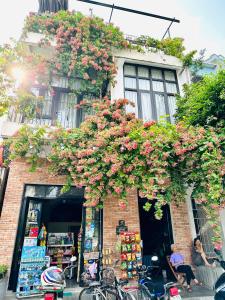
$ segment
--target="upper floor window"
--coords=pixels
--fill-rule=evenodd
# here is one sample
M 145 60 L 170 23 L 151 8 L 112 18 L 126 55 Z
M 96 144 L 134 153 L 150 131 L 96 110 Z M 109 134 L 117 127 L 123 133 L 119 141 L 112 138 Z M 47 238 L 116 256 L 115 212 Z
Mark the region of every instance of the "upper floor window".
M 125 97 L 134 103 L 135 107 L 128 105 L 126 109 L 128 113 L 129 112 L 135 113 L 136 117 L 141 118 L 145 121 L 154 120 L 159 120 L 165 115 L 169 116 L 167 121 L 174 123 L 174 116 L 176 109 L 176 99 L 175 95 L 179 92 L 178 87 L 176 72 L 172 70 L 162 69 L 151 67 L 137 65 L 125 64 L 124 67 L 124 75 Z
M 79 103 L 82 98 L 71 92 L 71 90 L 75 90 L 80 88 L 81 84 L 81 79 L 75 79 L 72 81 L 65 77 L 53 76 L 51 83 L 51 93 L 49 87 L 44 87 L 36 86 L 31 89 L 31 91 L 36 97 L 40 96 L 44 99 L 35 101 L 32 105 L 31 117 L 29 118 L 21 112 L 22 113 L 18 113 L 13 107 L 9 113 L 9 119 L 16 122 L 23 123 L 28 123 L 38 125 L 59 125 L 65 128 L 73 128 L 78 127 L 83 119 L 83 115 L 82 111 L 76 108 L 76 104 L 80 104 Z

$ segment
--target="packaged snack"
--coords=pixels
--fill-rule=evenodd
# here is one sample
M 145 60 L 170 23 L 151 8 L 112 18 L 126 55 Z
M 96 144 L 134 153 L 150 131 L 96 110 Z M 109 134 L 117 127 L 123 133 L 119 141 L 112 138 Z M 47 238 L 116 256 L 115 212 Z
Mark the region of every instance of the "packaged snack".
M 127 272 L 125 271 L 123 271 L 121 275 L 122 280 L 123 279 L 127 279 Z
M 131 261 L 132 259 L 131 253 L 127 253 L 127 261 Z
M 127 252 L 132 252 L 132 245 L 131 244 L 127 244 Z
M 127 255 L 124 253 L 122 253 L 121 256 L 121 261 L 123 261 L 127 260 Z
M 136 250 L 137 252 L 141 252 L 141 248 L 140 244 L 136 244 Z
M 133 244 L 135 241 L 135 233 L 132 233 L 130 236 L 130 240 Z
M 137 250 L 137 246 L 136 248 L 137 245 L 136 244 L 132 244 L 132 252 L 136 252 Z
M 136 260 L 136 254 L 134 253 L 131 254 L 132 258 L 132 261 Z
M 140 242 L 141 241 L 140 234 L 139 233 L 135 233 L 135 240 L 136 242 Z
M 135 270 L 133 270 L 132 273 L 133 276 L 137 276 L 137 271 Z
M 122 244 L 121 247 L 121 251 L 122 253 L 126 253 L 127 251 L 127 245 L 126 244 Z
M 125 236 L 125 242 L 128 243 L 130 242 L 130 236 L 131 235 L 127 234 Z
M 121 264 L 121 270 L 126 270 L 127 268 L 127 264 L 124 260 Z
M 133 278 L 132 273 L 133 272 L 127 272 L 127 275 L 129 279 Z
M 129 262 L 127 266 L 127 270 L 130 271 L 134 270 L 133 269 L 133 265 L 132 262 Z

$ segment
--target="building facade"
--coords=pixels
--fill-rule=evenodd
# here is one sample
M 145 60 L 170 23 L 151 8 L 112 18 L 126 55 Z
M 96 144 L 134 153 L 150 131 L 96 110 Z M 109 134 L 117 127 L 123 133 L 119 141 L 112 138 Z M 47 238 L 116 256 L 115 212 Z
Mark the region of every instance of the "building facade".
M 117 230 L 121 225 L 126 227 L 131 236 L 135 234 L 141 236 L 142 244 L 142 261 L 147 260 L 148 256 L 156 254 L 163 260 L 170 252 L 170 245 L 175 242 L 179 249 L 185 256 L 187 262 L 191 264 L 191 253 L 192 239 L 200 232 L 207 254 L 212 253 L 212 246 L 210 242 L 210 229 L 203 211 L 191 201 L 191 190 L 190 188 L 186 201 L 178 206 L 172 203 L 169 207 L 165 207 L 163 219 L 160 221 L 154 220 L 153 211 L 146 213 L 142 208 L 144 201 L 138 198 L 137 190 L 131 190 L 127 198 L 128 204 L 126 208 L 122 210 L 117 204 L 119 199 L 109 196 L 104 205 L 103 211 L 88 210 L 82 207 L 83 198 L 83 190 L 73 187 L 69 193 L 60 194 L 60 190 L 65 182 L 64 176 L 54 176 L 49 173 L 47 161 L 42 157 L 43 164 L 33 173 L 29 172 L 29 165 L 22 159 L 15 160 L 10 165 L 7 183 L 5 190 L 0 222 L 0 262 L 8 265 L 10 269 L 9 276 L 9 289 L 18 292 L 19 281 L 22 262 L 21 257 L 24 247 L 33 247 L 42 242 L 48 251 L 48 255 L 56 265 L 69 264 L 65 253 L 78 255 L 78 270 L 75 281 L 81 282 L 81 275 L 89 261 L 97 260 L 102 249 L 104 265 L 112 265 L 113 261 L 121 256 L 118 246 L 121 238 Z M 111 99 L 127 98 L 135 103 L 135 107 L 127 106 L 127 111 L 134 112 L 137 117 L 146 120 L 158 120 L 167 114 L 167 120 L 173 123 L 176 106 L 176 94 L 182 92 L 182 84 L 190 82 L 190 75 L 188 70 L 183 68 L 182 64 L 177 58 L 165 55 L 161 52 L 151 53 L 140 53 L 133 50 L 114 51 L 114 60 L 117 66 L 116 85 L 111 88 Z M 52 85 L 56 91 L 56 95 L 52 96 L 46 90 L 41 92 L 45 97 L 40 118 L 32 120 L 31 124 L 54 125 L 56 121 L 66 128 L 77 127 L 83 118 L 76 109 L 70 105 L 66 78 L 56 78 Z M 11 110 L 7 120 L 3 122 L 1 135 L 5 137 L 13 135 L 20 125 L 27 122 L 22 116 Z M 26 42 L 35 48 L 39 38 L 38 34 L 31 34 Z M 60 259 L 54 256 L 57 251 L 57 242 L 65 255 Z M 121 276 L 124 272 L 118 268 Z M 72 233 L 72 241 L 70 237 L 68 233 Z M 48 236 L 48 240 L 46 240 L 45 232 Z

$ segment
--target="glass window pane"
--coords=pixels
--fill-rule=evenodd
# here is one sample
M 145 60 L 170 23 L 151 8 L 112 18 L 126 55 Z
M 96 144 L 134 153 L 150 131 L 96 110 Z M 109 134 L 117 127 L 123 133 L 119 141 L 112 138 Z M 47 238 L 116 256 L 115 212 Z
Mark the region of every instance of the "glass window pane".
M 163 95 L 155 94 L 156 109 L 157 113 L 157 119 L 160 120 L 160 116 L 161 117 L 166 115 L 165 100 Z
M 72 78 L 69 82 L 69 88 L 75 90 L 80 89 L 82 85 L 82 80 L 80 79 L 73 79 L 72 81 Z
M 77 97 L 71 94 L 65 93 L 61 93 L 60 95 L 60 99 L 58 105 L 57 114 L 56 116 L 58 121 L 63 127 L 68 128 L 72 128 L 76 127 L 76 114 L 77 108 L 76 110 L 75 106 L 77 103 Z
M 175 123 L 175 120 L 174 115 L 176 112 L 176 98 L 173 96 L 168 96 L 168 103 L 170 115 L 171 123 Z
M 153 87 L 153 91 L 164 92 L 164 89 L 163 82 L 156 81 L 152 81 Z
M 141 79 L 138 80 L 139 84 L 139 89 L 144 90 L 150 90 L 150 84 L 149 80 Z
M 136 72 L 135 67 L 136 66 L 126 65 L 124 67 L 124 73 L 125 75 L 136 76 Z
M 149 72 L 148 68 L 144 67 L 138 67 L 138 76 L 148 78 L 149 76 Z
M 177 87 L 175 83 L 166 83 L 166 87 L 167 93 L 172 93 L 176 94 L 177 92 Z
M 135 113 L 135 116 L 138 117 L 138 112 L 137 97 L 137 93 L 135 92 L 130 91 L 126 91 L 125 94 L 125 98 L 129 100 L 134 103 L 135 106 L 134 107 L 131 105 L 127 105 L 126 108 L 126 112 L 129 113 Z
M 162 71 L 157 69 L 151 69 L 152 78 L 157 79 L 162 79 L 163 78 L 162 75 Z
M 136 78 L 131 78 L 125 77 L 125 88 L 137 89 L 136 88 Z
M 56 87 L 67 88 L 68 88 L 68 78 L 64 77 L 57 76 L 53 76 L 52 78 L 52 82 L 51 85 Z
M 151 99 L 150 94 L 151 93 L 141 93 L 141 99 L 142 113 L 143 119 L 145 122 L 151 120 L 153 120 L 152 107 Z
M 175 73 L 172 71 L 166 71 L 164 72 L 165 76 L 165 79 L 168 80 L 172 81 L 176 81 L 175 77 Z

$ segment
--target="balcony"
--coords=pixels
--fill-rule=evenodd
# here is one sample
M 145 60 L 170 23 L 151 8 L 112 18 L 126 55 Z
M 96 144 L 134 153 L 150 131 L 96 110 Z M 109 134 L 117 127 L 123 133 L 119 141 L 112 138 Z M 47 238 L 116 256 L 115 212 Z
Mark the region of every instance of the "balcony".
M 18 108 L 12 107 L 9 112 L 8 117 L 8 121 L 23 124 L 21 123 L 36 125 L 41 125 L 54 126 L 58 125 L 67 128 L 73 128 L 78 127 L 84 118 L 84 114 L 81 110 L 76 108 L 76 104 L 78 104 L 81 98 L 71 93 L 71 85 L 69 86 L 69 82 L 67 78 L 57 77 L 53 77 L 51 84 L 52 89 L 50 90 L 44 87 L 33 87 L 31 90 L 32 94 L 36 96 L 38 100 L 33 100 L 30 102 L 25 104 L 19 108 L 20 113 L 18 113 Z M 80 80 L 75 80 L 72 87 L 74 91 L 80 85 Z

